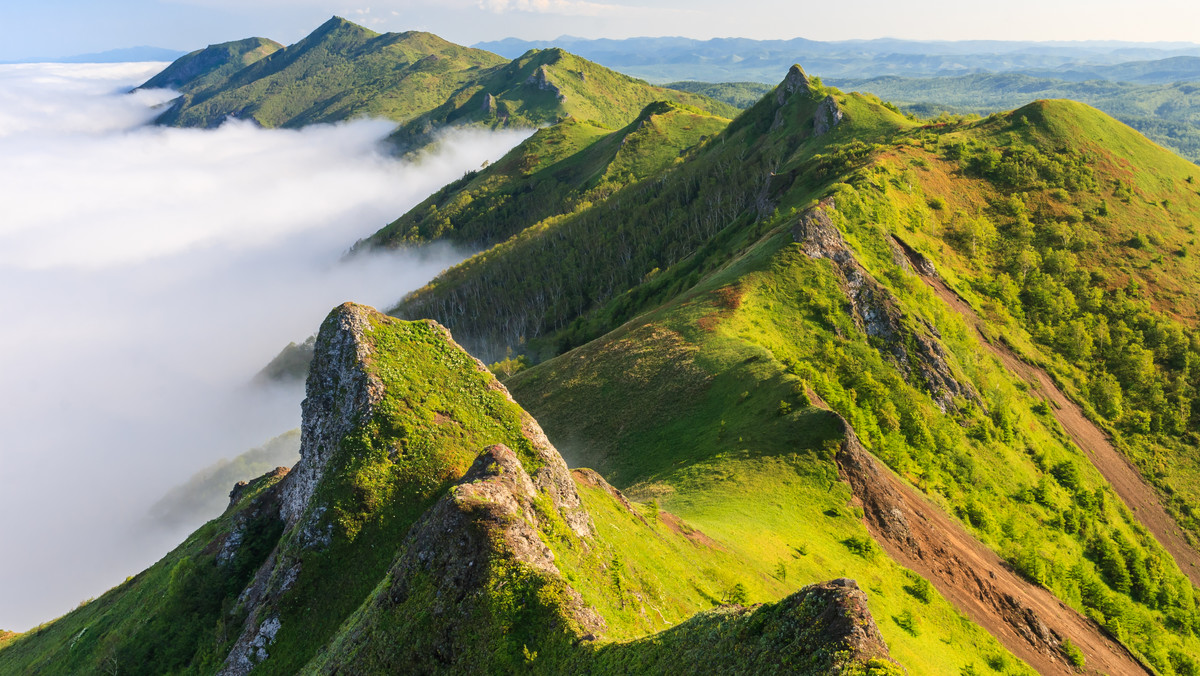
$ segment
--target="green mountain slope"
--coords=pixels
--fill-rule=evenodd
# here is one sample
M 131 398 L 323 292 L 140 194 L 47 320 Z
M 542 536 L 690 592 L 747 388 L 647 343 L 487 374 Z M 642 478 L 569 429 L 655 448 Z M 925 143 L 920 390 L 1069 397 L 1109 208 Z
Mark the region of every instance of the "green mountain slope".
M 216 44 L 190 53 L 176 60 L 166 69 L 143 84 L 140 88 L 170 88 L 188 94 L 206 89 L 221 87 L 237 72 L 283 48 L 282 44 L 263 38 L 250 38 L 243 40 Z
M 490 52 L 455 45 L 433 35 L 416 31 L 379 34 L 335 16 L 297 44 L 285 48 L 258 38 L 212 46 L 183 57 L 142 86 L 172 86 L 183 93 L 157 120 L 161 125 L 215 127 L 229 117 L 251 120 L 264 127 L 292 127 L 372 116 L 404 123 L 391 138 L 401 150 L 416 150 L 434 141 L 437 130 L 453 126 L 538 127 L 571 117 L 613 130 L 624 127 L 649 103 L 666 99 L 716 116 L 733 117 L 737 108 L 702 96 L 652 86 L 556 49 L 533 51 L 511 62 Z
M 415 32 L 379 34 L 335 16 L 301 41 L 231 74 L 226 80 L 190 88 L 159 120 L 162 125 L 214 127 L 228 116 L 253 120 L 265 127 L 295 127 L 314 123 L 338 121 L 361 116 L 377 116 L 402 121 L 442 104 L 451 93 L 476 76 L 478 71 L 505 63 L 502 58 L 488 52 L 458 46 L 427 33 Z
M 726 117 L 736 114 L 736 108 L 702 96 L 652 86 L 645 82 L 618 73 L 559 49 L 531 50 L 501 68 L 491 71 L 457 92 L 442 105 L 407 123 L 393 135 L 392 140 L 401 148 L 419 147 L 427 143 L 431 132 L 444 127 L 468 124 L 480 124 L 498 127 L 512 126 L 531 127 L 552 123 L 571 117 L 612 129 L 623 127 L 647 105 L 660 99 L 698 107 L 702 111 Z
M 663 85 L 668 88 L 700 94 L 729 104 L 741 109 L 749 108 L 760 100 L 765 94 L 773 89 L 773 85 L 757 82 L 727 82 L 715 83 L 692 81 L 680 81 Z
M 1004 73 L 932 78 L 887 77 L 836 81 L 838 87 L 872 92 L 920 115 L 934 116 L 943 111 L 986 115 L 1019 107 L 1037 99 L 1064 98 L 1090 104 L 1130 125 L 1156 142 L 1194 161 L 1200 158 L 1200 114 L 1198 110 L 1200 88 L 1194 81 L 1157 84 L 1139 84 L 1115 81 L 1070 81 L 1047 74 L 1037 77 L 1025 74 Z
M 1051 632 L 1087 632 L 1086 658 L 1129 668 L 1133 658 L 1166 673 L 1197 663 L 1195 588 L 1189 578 L 1196 548 L 1178 534 L 1193 529 L 1195 442 L 1191 369 L 1196 296 L 1191 258 L 1195 211 L 1194 167 L 1087 105 L 1048 101 L 974 123 L 916 125 L 869 97 L 820 89 L 794 71 L 783 85 L 677 164 L 568 216 L 549 219 L 449 271 L 395 308 L 403 316 L 433 316 L 452 324 L 465 344 L 491 359 L 522 351 L 535 361 L 560 352 L 567 354 L 512 377 L 516 397 L 537 414 L 572 463 L 590 465 L 638 497 L 656 496 L 707 531 L 729 526 L 683 506 L 708 494 L 674 473 L 726 453 L 723 438 L 748 439 L 765 424 L 728 398 L 686 424 L 683 403 L 709 389 L 703 378 L 681 392 L 665 384 L 690 381 L 651 363 L 665 348 L 645 339 L 666 331 L 682 336 L 684 352 L 730 341 L 801 380 L 848 421 L 866 447 L 970 534 L 1038 587 L 1013 587 L 1032 608 L 1048 609 Z M 973 313 L 934 295 L 915 260 L 935 269 L 985 317 L 986 339 L 974 333 Z M 1036 366 L 1044 365 L 1083 410 L 1076 421 L 1053 398 L 1053 381 L 1030 394 Z M 1106 432 L 1143 475 L 1124 476 L 1096 452 Z M 964 590 L 932 569 L 933 582 L 970 608 L 980 592 Z M 1004 637 L 1009 619 L 998 611 L 971 616 Z M 1090 621 L 1100 623 L 1133 653 L 1109 650 Z M 1048 670 L 1045 648 L 1021 655 Z M 1059 615 L 1047 590 L 1076 612 Z M 794 410 L 796 403 L 780 396 L 778 411 Z M 714 230 L 691 232 L 707 216 Z M 742 474 L 722 462 L 720 476 Z M 888 553 L 907 561 L 904 547 Z
M 865 594 L 850 580 L 799 588 L 782 573 L 765 574 L 762 558 L 746 558 L 728 541 L 717 541 L 657 507 L 631 504 L 597 474 L 584 470 L 571 473 L 533 419 L 515 405 L 492 376 L 432 322 L 401 322 L 347 303 L 330 314 L 318 336 L 305 405 L 301 462 L 290 472 L 276 472 L 234 492 L 230 508 L 150 569 L 61 619 L 10 641 L 0 652 L 3 673 L 87 672 L 180 673 L 282 673 L 344 671 L 623 673 L 659 663 L 733 674 L 754 668 L 802 673 L 898 674 L 882 636 L 898 630 L 876 627 Z M 955 617 L 944 602 L 931 595 L 924 602 L 971 646 L 997 647 Z M 792 422 L 815 440 L 829 433 L 828 414 L 814 411 Z M 856 571 L 896 570 L 884 561 L 863 557 Z M 784 600 L 756 608 L 742 607 L 749 597 Z M 687 619 L 725 600 L 734 604 Z
M 762 234 L 760 216 L 772 208 L 784 179 L 814 185 L 829 182 L 848 165 L 862 161 L 874 140 L 914 124 L 870 97 L 832 95 L 819 88 L 811 90 L 801 70 L 795 69 L 784 86 L 797 91 L 779 103 L 770 94 L 717 135 L 690 150 L 685 158 L 662 177 L 653 176 L 632 183 L 608 196 L 601 203 L 621 206 L 621 218 L 613 220 L 605 209 L 592 207 L 531 225 L 509 240 L 451 270 L 405 300 L 395 311 L 403 316 L 431 316 L 446 324 L 470 350 L 489 361 L 503 357 L 509 349 L 526 351 L 535 356 L 553 354 L 596 337 L 643 310 L 695 284 L 702 274 L 726 263 L 735 252 Z M 659 274 L 682 262 L 671 275 Z M 604 307 L 605 318 L 591 318 Z
M 446 186 L 360 245 L 392 247 L 442 239 L 480 247 L 497 243 L 547 218 L 584 208 L 630 182 L 658 173 L 697 143 L 720 132 L 729 121 L 664 101 L 650 104 L 630 124 L 615 132 L 591 122 L 570 118 L 535 133 L 499 161 Z
M 781 84 L 730 123 L 679 105 L 654 103 L 616 133 L 573 118 L 541 131 L 496 165 L 456 182 L 381 233 L 376 243 L 499 242 L 400 301 L 397 320 L 351 303 L 336 309 L 321 328 L 308 378 L 301 460 L 284 480 L 268 476 L 157 566 L 62 619 L 0 646 L 0 671 L 17 673 L 140 665 L 147 671 L 620 673 L 667 668 L 733 673 L 756 671 L 947 674 L 1195 673 L 1200 667 L 1200 578 L 1195 478 L 1200 467 L 1194 238 L 1200 198 L 1190 164 L 1087 105 L 1047 100 L 982 120 L 918 123 L 874 96 L 827 89 L 795 66 Z M 427 317 L 445 324 L 475 354 L 502 362 L 508 389 Z

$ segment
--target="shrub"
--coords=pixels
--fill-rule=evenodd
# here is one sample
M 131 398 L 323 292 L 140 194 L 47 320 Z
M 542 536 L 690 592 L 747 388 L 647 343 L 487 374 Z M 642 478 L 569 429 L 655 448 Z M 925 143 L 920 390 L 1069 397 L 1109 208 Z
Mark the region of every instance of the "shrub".
M 893 621 L 904 631 L 914 637 L 918 636 L 920 632 L 917 624 L 917 620 L 910 610 L 905 610 L 893 617 Z
M 1064 639 L 1060 647 L 1067 660 L 1076 670 L 1083 670 L 1085 663 L 1085 657 L 1078 647 L 1074 646 L 1072 642 L 1068 639 Z
M 876 543 L 868 536 L 853 536 L 843 540 L 843 543 L 850 551 L 859 556 L 869 559 L 874 558 L 878 550 Z
M 745 605 L 748 600 L 748 593 L 746 587 L 740 582 L 735 584 L 724 594 L 723 603 L 728 604 Z

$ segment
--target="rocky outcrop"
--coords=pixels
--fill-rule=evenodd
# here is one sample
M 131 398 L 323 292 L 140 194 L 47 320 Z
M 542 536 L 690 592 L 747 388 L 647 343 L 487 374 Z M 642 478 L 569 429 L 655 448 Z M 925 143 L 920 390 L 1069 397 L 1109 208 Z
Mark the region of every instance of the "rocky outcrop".
M 792 65 L 784 79 L 777 87 L 775 93 L 776 105 L 783 106 L 793 93 L 799 91 L 803 91 L 807 92 L 810 86 L 810 82 L 802 68 L 797 64 Z
M 595 533 L 594 527 L 578 495 L 565 460 L 550 442 L 538 422 L 521 408 L 521 433 L 530 443 L 541 465 L 530 477 L 536 488 L 547 493 L 567 524 L 580 537 L 592 537 Z M 510 402 L 517 404 L 505 386 L 492 376 L 482 361 L 472 356 L 476 369 L 489 375 L 488 387 L 500 393 Z M 462 350 L 448 329 L 428 319 L 441 332 L 448 343 Z
M 401 604 L 408 598 L 409 586 L 415 577 L 429 575 L 435 581 L 437 602 L 430 612 L 437 614 L 470 615 L 472 599 L 485 593 L 484 584 L 490 566 L 499 555 L 508 565 L 519 564 L 556 578 L 562 577 L 552 552 L 539 536 L 539 529 L 551 529 L 534 507 L 539 490 L 512 450 L 501 444 L 484 449 L 464 476 L 411 530 L 403 553 L 391 572 L 392 585 L 387 594 L 387 603 Z M 567 610 L 583 633 L 597 635 L 604 629 L 604 620 L 582 600 L 574 589 L 567 587 Z
M 827 96 L 818 106 L 814 114 L 813 129 L 813 136 L 818 137 L 828 133 L 842 121 L 844 115 L 833 96 Z
M 527 78 L 525 82 L 535 86 L 541 91 L 547 91 L 553 93 L 560 102 L 565 101 L 566 97 L 559 87 L 552 82 L 549 77 L 549 73 L 546 65 L 541 65 L 536 69 L 534 73 Z
M 828 582 L 809 585 L 779 602 L 784 611 L 802 617 L 807 623 L 808 632 L 816 635 L 812 643 L 822 646 L 830 653 L 852 662 L 863 662 L 874 659 L 890 660 L 889 650 L 869 610 L 867 597 L 854 580 L 846 578 L 839 578 Z
M 276 548 L 238 599 L 236 611 L 246 613 L 246 621 L 220 673 L 231 676 L 245 674 L 269 657 L 273 641 L 286 621 L 277 609 L 300 574 L 308 552 L 320 552 L 332 542 L 333 524 L 326 514 L 332 507 L 316 499 L 322 485 L 342 478 L 331 474 L 331 465 L 342 467 L 346 451 L 342 441 L 372 420 L 386 393 L 376 363 L 388 361 L 375 353 L 374 331 L 379 322 L 398 322 L 369 307 L 347 303 L 333 310 L 322 326 L 317 338 L 302 411 L 300 460 L 277 486 L 276 513 L 286 529 Z M 556 519 L 585 541 L 595 536 L 595 528 L 579 497 L 567 465 L 535 420 L 521 409 L 518 427 L 534 453 L 528 473 L 512 451 L 503 446 L 489 447 L 459 484 L 412 528 L 409 549 L 425 552 L 405 565 L 437 563 L 437 571 L 452 585 L 472 583 L 471 570 L 487 570 L 487 562 L 500 552 L 544 574 L 560 578 L 550 550 L 541 542 L 539 514 L 533 508 L 535 498 L 544 499 L 556 511 Z M 579 626 L 596 631 L 603 625 L 598 616 L 586 609 L 575 593 L 570 602 Z M 486 376 L 482 384 L 514 403 L 510 395 L 481 362 L 463 352 L 458 356 Z M 428 320 L 437 337 L 455 350 L 461 350 L 446 328 Z M 241 541 L 242 533 L 237 527 L 224 543 L 234 552 Z M 451 543 L 429 544 L 438 538 L 451 538 Z M 236 487 L 230 497 L 236 499 L 244 488 Z M 446 534 L 445 528 L 470 530 Z
M 376 310 L 346 302 L 328 316 L 319 331 L 306 385 L 306 397 L 302 404 L 301 458 L 284 483 L 283 514 L 288 526 L 296 524 L 305 512 L 334 452 L 345 436 L 373 414 L 375 405 L 383 398 L 383 385 L 367 366 L 371 351 L 371 341 L 362 339 L 365 333 L 371 331 L 369 316 Z
M 383 384 L 370 368 L 372 341 L 365 335 L 372 330 L 370 318 L 375 309 L 346 302 L 329 314 L 318 333 L 302 406 L 300 459 L 279 485 L 279 514 L 289 535 L 261 567 L 239 599 L 238 607 L 248 613 L 243 629 L 219 673 L 223 676 L 241 676 L 269 656 L 269 647 L 280 628 L 280 620 L 273 610 L 273 604 L 299 575 L 301 563 L 297 556 L 299 550 L 328 544 L 332 525 L 320 530 L 318 524 L 325 511 L 324 507 L 311 505 L 312 499 L 325 475 L 330 461 L 345 436 L 371 417 L 384 392 Z
M 848 300 L 850 313 L 856 325 L 870 338 L 876 339 L 904 376 L 927 389 L 941 410 L 948 410 L 957 396 L 981 403 L 981 399 L 970 384 L 959 381 L 950 367 L 948 354 L 932 326 L 923 326 L 923 331 L 909 325 L 895 297 L 860 264 L 828 214 L 835 207 L 831 199 L 804 213 L 792 229 L 793 238 L 809 257 L 830 259 Z

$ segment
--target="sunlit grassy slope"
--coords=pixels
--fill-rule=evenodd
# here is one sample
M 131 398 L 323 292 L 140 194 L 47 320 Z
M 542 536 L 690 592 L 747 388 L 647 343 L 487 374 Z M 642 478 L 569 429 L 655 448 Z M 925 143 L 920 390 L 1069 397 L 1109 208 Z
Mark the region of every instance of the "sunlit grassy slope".
M 442 239 L 479 246 L 497 243 L 544 219 L 585 207 L 634 180 L 656 174 L 680 158 L 690 147 L 720 132 L 729 120 L 705 114 L 698 110 L 663 101 L 650 104 L 631 123 L 614 132 L 593 122 L 570 119 L 540 130 L 497 162 L 448 185 L 364 242 L 365 245 L 394 247 Z
M 454 45 L 428 33 L 414 32 L 379 34 L 335 16 L 298 43 L 279 50 L 219 80 L 184 87 L 184 96 L 159 118 L 159 123 L 180 126 L 215 127 L 229 116 L 253 120 L 265 127 L 296 127 L 314 123 L 338 121 L 360 116 L 376 116 L 402 121 L 440 105 L 451 93 L 478 75 L 479 71 L 505 63 L 504 59 L 489 52 Z
M 188 94 L 206 89 L 221 87 L 238 71 L 283 48 L 282 44 L 263 38 L 249 38 L 242 40 L 217 44 L 190 53 L 178 59 L 167 68 L 143 84 L 141 88 L 170 88 Z
M 890 236 L 911 240 L 1033 360 L 1043 360 L 1165 496 L 1182 528 L 1194 529 L 1196 447 L 1194 290 L 1195 167 L 1091 107 L 1052 100 L 975 122 L 915 124 L 872 97 L 813 88 L 806 97 L 766 98 L 661 174 L 630 184 L 587 208 L 542 221 L 447 273 L 397 306 L 397 313 L 442 318 L 481 355 L 524 353 L 534 362 L 563 354 L 511 379 L 517 397 L 540 418 L 571 462 L 594 467 L 638 497 L 653 496 L 710 531 L 721 527 L 680 506 L 690 494 L 670 469 L 740 450 L 731 440 L 765 433 L 765 417 L 800 404 L 782 397 L 749 412 L 727 397 L 691 422 L 682 412 L 729 375 L 714 368 L 711 380 L 654 367 L 668 351 L 649 337 L 672 332 L 685 352 L 732 339 L 805 382 L 853 424 L 872 451 L 1026 575 L 1102 624 L 1143 659 L 1164 672 L 1189 669 L 1199 654 L 1195 591 L 1171 558 L 1104 484 L 1104 480 L 1027 390 L 1029 385 L 995 361 L 964 322 L 898 261 Z M 913 332 L 932 331 L 947 349 L 953 374 L 980 395 L 944 409 L 851 321 L 836 273 L 791 246 L 790 227 L 821 198 L 830 198 L 829 212 L 864 268 L 893 293 Z M 809 130 L 829 94 L 845 117 L 831 132 L 815 138 Z
M 259 38 L 215 45 L 183 57 L 143 86 L 169 86 L 183 93 L 158 120 L 161 125 L 215 127 L 229 117 L 252 120 L 265 127 L 298 127 L 310 124 L 336 122 L 359 117 L 382 117 L 404 124 L 391 138 L 403 150 L 417 150 L 436 140 L 437 133 L 447 127 L 466 125 L 493 127 L 541 127 L 570 117 L 612 130 L 626 126 L 647 105 L 662 98 L 697 107 L 703 112 L 731 118 L 737 108 L 702 96 L 653 86 L 556 49 L 531 52 L 511 62 L 490 52 L 455 45 L 429 33 L 416 31 L 380 34 L 335 16 L 302 40 L 287 47 Z

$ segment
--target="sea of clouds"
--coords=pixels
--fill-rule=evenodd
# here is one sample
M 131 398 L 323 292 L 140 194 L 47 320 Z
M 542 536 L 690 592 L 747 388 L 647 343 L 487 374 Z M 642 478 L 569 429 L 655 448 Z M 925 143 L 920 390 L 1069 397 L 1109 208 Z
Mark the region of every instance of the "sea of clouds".
M 343 258 L 345 250 L 464 172 L 496 159 L 524 137 L 521 133 L 466 132 L 444 138 L 436 155 L 411 164 L 388 155 L 379 144 L 393 126 L 377 119 L 292 130 L 265 130 L 233 120 L 214 130 L 169 129 L 148 125 L 171 91 L 129 91 L 165 64 L 0 65 L 0 573 L 0 629 L 23 630 L 67 611 L 156 561 L 186 534 L 155 526 L 146 517 L 148 508 L 170 488 L 222 457 L 231 457 L 299 425 L 300 386 L 260 389 L 246 384 L 285 344 L 308 337 L 331 308 L 345 299 L 385 307 L 468 254 L 447 248 Z

